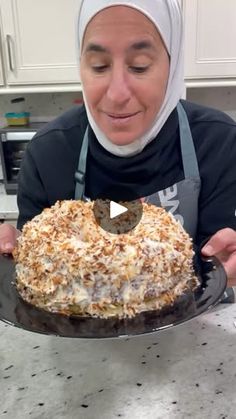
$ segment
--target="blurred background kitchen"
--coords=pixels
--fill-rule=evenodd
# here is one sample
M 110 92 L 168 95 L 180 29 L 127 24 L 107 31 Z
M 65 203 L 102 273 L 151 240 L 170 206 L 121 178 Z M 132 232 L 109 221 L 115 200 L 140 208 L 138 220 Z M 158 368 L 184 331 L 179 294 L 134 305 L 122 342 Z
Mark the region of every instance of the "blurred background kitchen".
M 185 419 L 190 417 L 196 419 L 236 419 L 235 388 L 236 305 L 230 304 L 225 307 L 219 305 L 216 310 L 182 327 L 173 328 L 157 336 L 118 341 L 97 341 L 91 345 L 90 341 L 68 340 L 33 334 L 0 323 L 0 369 L 1 417 L 22 419 L 26 418 L 111 419 L 119 417 L 131 419 Z M 81 106 L 81 87 L 79 77 L 75 26 L 80 0 L 0 0 L 0 222 L 7 221 L 15 224 L 18 212 L 16 201 L 17 177 L 26 146 L 39 127 L 73 106 Z M 225 111 L 236 121 L 236 0 L 179 0 L 184 13 L 185 37 L 185 91 L 182 96 L 192 101 Z

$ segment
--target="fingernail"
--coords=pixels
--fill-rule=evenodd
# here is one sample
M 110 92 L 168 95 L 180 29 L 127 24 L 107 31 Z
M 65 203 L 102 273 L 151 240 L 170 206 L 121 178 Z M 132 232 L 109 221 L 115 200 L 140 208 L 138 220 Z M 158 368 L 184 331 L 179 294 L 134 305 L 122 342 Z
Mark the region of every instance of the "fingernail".
M 2 250 L 6 252 L 14 250 L 13 249 L 13 245 L 10 243 L 6 243 L 2 245 Z
M 212 246 L 211 245 L 207 245 L 202 248 L 202 252 L 205 252 L 203 253 L 209 256 L 212 256 L 214 254 L 214 250 Z

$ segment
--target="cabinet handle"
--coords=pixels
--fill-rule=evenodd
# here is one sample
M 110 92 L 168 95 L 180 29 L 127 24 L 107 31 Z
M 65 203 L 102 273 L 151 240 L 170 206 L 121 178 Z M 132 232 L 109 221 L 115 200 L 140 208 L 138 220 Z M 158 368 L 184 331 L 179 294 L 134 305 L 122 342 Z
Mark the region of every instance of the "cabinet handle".
M 10 71 L 13 72 L 14 70 L 13 60 L 12 49 L 12 39 L 10 35 L 8 35 L 10 34 L 6 35 L 7 47 L 8 56 L 9 64 Z

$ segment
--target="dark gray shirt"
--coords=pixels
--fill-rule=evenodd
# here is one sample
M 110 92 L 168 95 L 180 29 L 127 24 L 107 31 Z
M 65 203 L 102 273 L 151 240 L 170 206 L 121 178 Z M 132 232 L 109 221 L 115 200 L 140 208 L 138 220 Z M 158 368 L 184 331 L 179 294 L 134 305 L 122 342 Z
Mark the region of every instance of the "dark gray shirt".
M 236 228 L 236 123 L 222 112 L 196 105 L 182 100 L 183 105 L 188 117 L 197 157 L 201 180 L 201 189 L 199 199 L 198 213 L 197 244 L 220 229 L 226 227 Z M 23 224 L 44 209 L 59 200 L 74 198 L 75 184 L 74 174 L 77 167 L 83 136 L 88 123 L 85 109 L 73 108 L 44 127 L 29 144 L 21 170 L 19 181 L 18 203 L 20 213 L 18 221 L 18 228 L 22 228 Z M 98 142 L 91 129 L 89 131 L 89 146 L 87 162 L 85 195 L 95 200 L 103 189 L 109 190 L 109 198 L 115 200 L 128 199 L 125 192 L 132 190 L 132 197 L 144 197 L 169 187 L 184 178 L 179 135 L 178 116 L 175 108 L 155 140 L 150 143 L 139 155 L 127 158 L 114 156 L 105 150 Z

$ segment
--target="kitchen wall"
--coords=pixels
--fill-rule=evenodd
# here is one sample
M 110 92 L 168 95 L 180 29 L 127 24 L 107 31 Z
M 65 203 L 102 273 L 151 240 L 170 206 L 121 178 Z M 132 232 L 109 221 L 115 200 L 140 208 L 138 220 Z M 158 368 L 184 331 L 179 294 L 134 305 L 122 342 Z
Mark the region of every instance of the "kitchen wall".
M 49 121 L 73 106 L 74 106 L 74 101 L 81 98 L 81 93 L 43 93 L 19 95 L 0 95 L 0 126 L 7 124 L 3 115 L 7 112 L 14 112 L 14 105 L 11 104 L 11 99 L 18 97 L 25 97 L 25 111 L 31 112 L 31 120 L 36 122 L 37 121 Z
M 211 88 L 197 88 L 187 89 L 187 99 L 193 102 L 219 109 L 227 113 L 236 121 L 236 87 L 213 87 Z
M 34 94 L 18 95 L 19 96 L 25 96 L 25 110 L 31 112 L 31 121 L 49 121 L 74 105 L 74 101 L 81 98 L 81 93 L 42 93 L 40 94 Z M 236 87 L 217 87 L 213 88 L 197 88 L 187 89 L 187 99 L 194 102 L 219 109 L 227 113 L 236 121 Z M 0 95 L 0 127 L 5 125 L 6 123 L 4 116 L 6 112 L 14 111 L 10 100 L 18 96 L 16 95 Z M 0 182 L 2 178 L 2 174 L 1 161 L 0 164 Z
M 73 106 L 75 100 L 81 98 L 81 93 L 42 93 L 40 94 L 33 94 L 19 95 L 18 96 L 25 96 L 25 110 L 31 112 L 31 119 L 35 121 L 46 121 L 51 119 Z M 236 87 L 229 88 L 224 87 L 212 88 L 197 88 L 187 89 L 187 99 L 194 102 L 220 109 L 229 114 L 232 118 L 236 120 Z M 15 97 L 17 97 L 17 95 L 0 95 L 0 126 L 5 125 L 5 121 L 4 114 L 13 110 L 10 100 Z

